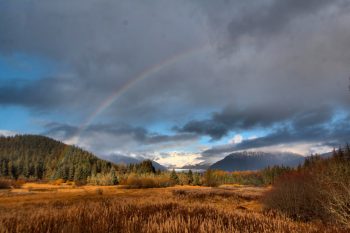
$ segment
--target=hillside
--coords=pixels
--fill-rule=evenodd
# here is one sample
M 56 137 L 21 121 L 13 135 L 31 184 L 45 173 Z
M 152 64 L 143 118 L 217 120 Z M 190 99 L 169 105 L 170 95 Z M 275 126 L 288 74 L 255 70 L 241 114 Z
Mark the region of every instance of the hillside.
M 27 135 L 19 135 L 21 136 L 7 137 L 0 137 L 0 177 L 35 179 L 57 179 L 61 178 L 67 180 L 83 181 L 93 174 L 102 173 L 102 174 L 109 173 L 113 167 L 112 163 L 98 158 L 93 154 L 83 150 L 74 146 L 67 145 L 61 142 L 43 136 Z
M 227 171 L 236 171 L 253 170 L 257 170 L 265 168 L 269 166 L 278 165 L 292 166 L 293 167 L 303 163 L 304 157 L 300 155 L 291 153 L 275 153 L 253 152 L 239 152 L 237 153 L 233 153 L 227 156 L 223 159 L 217 162 L 210 166 L 210 169 L 222 170 Z

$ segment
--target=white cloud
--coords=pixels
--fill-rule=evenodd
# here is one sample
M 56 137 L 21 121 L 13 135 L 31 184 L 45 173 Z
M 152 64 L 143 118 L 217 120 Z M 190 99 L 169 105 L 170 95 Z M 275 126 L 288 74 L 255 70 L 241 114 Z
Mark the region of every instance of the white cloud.
M 243 140 L 243 136 L 239 134 L 236 134 L 229 142 L 229 143 L 236 144 L 241 143 Z
M 163 165 L 171 167 L 171 166 L 180 167 L 185 166 L 183 165 L 196 164 L 201 162 L 204 160 L 200 160 L 201 156 L 200 154 L 191 153 L 179 152 L 176 151 L 172 152 L 166 153 L 166 156 L 162 155 L 161 155 L 155 159 L 155 161 Z
M 253 140 L 258 138 L 258 136 L 254 135 L 252 136 L 251 136 L 247 139 L 249 140 Z
M 5 137 L 17 135 L 18 133 L 14 131 L 4 130 L 0 130 L 0 136 L 5 136 Z
M 308 156 L 312 154 L 321 154 L 326 153 L 332 151 L 333 148 L 329 146 L 326 146 L 321 143 L 291 143 L 289 144 L 282 144 L 254 149 L 248 150 L 250 151 L 254 151 L 275 152 L 289 152 L 299 154 L 304 156 Z

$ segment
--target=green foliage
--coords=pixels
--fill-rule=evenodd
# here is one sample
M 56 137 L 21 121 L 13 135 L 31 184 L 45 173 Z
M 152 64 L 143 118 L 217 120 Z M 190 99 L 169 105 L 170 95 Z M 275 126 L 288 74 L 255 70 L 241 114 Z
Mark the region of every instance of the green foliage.
M 193 185 L 198 186 L 202 184 L 201 181 L 200 175 L 197 171 L 195 174 L 194 172 L 193 179 Z
M 116 171 L 114 167 L 112 167 L 109 176 L 110 174 L 111 184 L 114 185 L 118 184 L 118 179 L 116 173 Z
M 292 171 L 293 169 L 289 167 L 286 167 L 282 165 L 283 166 L 278 166 L 268 167 L 262 170 L 261 169 L 261 173 L 263 181 L 264 184 L 267 185 L 275 183 L 276 180 L 283 175 Z
M 151 160 L 145 160 L 140 163 L 136 164 L 129 164 L 127 168 L 127 172 L 130 173 L 132 172 L 137 173 L 156 173 L 156 172 Z
M 215 176 L 215 171 L 214 171 L 210 169 L 209 169 L 205 172 L 204 177 L 204 183 L 206 186 L 215 187 L 219 185 L 219 184 L 216 174 Z
M 105 186 L 114 185 L 116 184 L 116 177 L 111 175 L 111 173 L 104 174 L 98 173 L 96 175 L 92 175 L 87 178 L 87 183 L 93 185 Z
M 170 175 L 170 180 L 175 184 L 179 184 L 179 178 L 174 169 L 173 169 Z
M 61 142 L 42 136 L 26 135 L 21 136 L 7 137 L 0 137 L 0 176 L 9 179 L 16 179 L 20 178 L 26 180 L 57 180 L 61 179 L 65 181 L 73 181 L 77 184 L 110 185 L 114 185 L 119 183 L 118 177 L 122 177 L 132 173 L 141 175 L 144 174 L 151 176 L 155 174 L 162 175 L 160 171 L 157 174 L 151 160 L 146 160 L 138 164 L 131 164 L 127 166 L 123 165 L 116 165 L 98 158 L 92 154 L 77 147 L 66 145 Z
M 193 179 L 193 174 L 192 170 L 189 170 L 187 174 L 188 180 L 188 184 L 193 184 L 194 178 Z
M 20 178 L 41 180 L 42 179 L 61 179 L 75 181 L 86 182 L 87 177 L 92 176 L 92 167 L 94 167 L 95 171 L 102 174 L 109 173 L 113 165 L 109 162 L 99 159 L 92 154 L 74 146 L 69 146 L 49 138 L 41 136 L 27 135 L 22 136 L 6 137 L 0 137 L 0 177 L 16 179 Z

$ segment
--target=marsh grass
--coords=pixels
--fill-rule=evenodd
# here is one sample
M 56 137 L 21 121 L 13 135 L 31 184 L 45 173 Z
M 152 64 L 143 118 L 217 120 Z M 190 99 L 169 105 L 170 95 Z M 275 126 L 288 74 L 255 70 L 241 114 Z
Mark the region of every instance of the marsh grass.
M 155 232 L 166 233 L 185 232 L 189 233 L 194 232 L 198 233 L 211 232 L 215 233 L 230 232 L 301 232 L 342 232 L 337 229 L 330 227 L 326 228 L 322 225 L 311 223 L 302 223 L 293 221 L 277 213 L 248 211 L 244 208 L 239 208 L 240 205 L 249 201 L 231 191 L 217 189 L 199 188 L 173 187 L 175 188 L 154 189 L 126 190 L 125 193 L 119 194 L 120 190 L 113 194 L 107 192 L 100 196 L 97 192 L 82 196 L 77 199 L 54 199 L 50 201 L 30 203 L 25 202 L 21 205 L 5 207 L 0 216 L 0 233 L 17 232 L 23 233 L 46 232 L 56 233 L 61 232 L 94 232 L 98 233 L 102 232 L 151 233 Z
M 8 213 L 1 217 L 0 224 L 0 232 L 50 232 L 54 233 L 59 232 L 155 232 L 320 232 L 316 226 L 294 223 L 282 217 L 276 217 L 272 219 L 264 215 L 253 213 L 245 213 L 230 211 L 219 210 L 205 205 L 200 205 L 184 206 L 177 202 L 143 203 L 138 203 L 132 202 L 126 203 L 122 203 L 117 200 L 103 198 L 96 202 L 80 202 L 69 206 L 62 203 L 55 203 L 44 206 L 37 207 L 33 213 L 27 212 L 19 215 L 16 212 Z

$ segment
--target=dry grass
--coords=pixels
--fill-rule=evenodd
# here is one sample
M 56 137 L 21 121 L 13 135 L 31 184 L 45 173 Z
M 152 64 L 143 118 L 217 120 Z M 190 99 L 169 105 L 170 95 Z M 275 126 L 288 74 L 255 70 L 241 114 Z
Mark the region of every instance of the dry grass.
M 230 199 L 231 201 L 239 203 L 243 201 L 250 201 L 255 199 L 250 196 L 242 195 L 230 190 L 224 190 L 216 188 L 215 188 L 213 189 L 205 189 L 191 190 L 187 190 L 177 189 L 172 192 L 174 196 L 183 199 L 183 198 L 187 198 L 198 201 L 217 200 Z
M 208 188 L 184 186 L 178 186 L 169 188 L 149 189 L 119 189 L 115 187 L 106 187 L 86 186 L 73 189 L 62 188 L 52 193 L 34 191 L 27 195 L 24 188 L 22 193 L 18 190 L 5 196 L 0 196 L 0 232 L 89 232 L 200 232 L 329 232 L 337 232 L 336 229 L 325 230 L 324 226 L 313 223 L 303 223 L 295 222 L 277 214 L 259 212 L 249 207 L 251 203 L 260 204 L 258 199 L 253 200 L 240 194 L 233 187 L 229 190 L 220 188 Z M 32 185 L 33 189 L 45 189 L 43 185 Z M 267 190 L 260 187 L 260 192 Z M 102 191 L 103 195 L 98 194 Z M 244 188 L 239 186 L 240 190 Z

